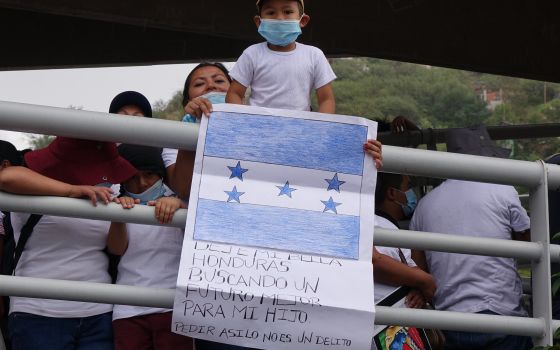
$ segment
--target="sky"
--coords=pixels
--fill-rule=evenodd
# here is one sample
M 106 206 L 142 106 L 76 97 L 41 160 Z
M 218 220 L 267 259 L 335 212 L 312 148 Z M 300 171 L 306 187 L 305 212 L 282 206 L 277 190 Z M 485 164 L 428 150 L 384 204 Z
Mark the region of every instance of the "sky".
M 17 71 L 0 72 L 0 101 L 18 102 L 66 108 L 70 106 L 81 107 L 85 110 L 107 112 L 112 98 L 120 92 L 128 90 L 136 90 L 145 95 L 152 104 L 158 100 L 168 100 L 177 90 L 182 90 L 186 76 L 197 64 L 175 64 L 173 65 L 162 65 L 127 67 L 65 69 Z M 29 146 L 27 139 L 24 134 L 0 130 L 0 139 L 12 142 L 19 150 Z M 234 63 L 227 63 L 226 67 L 231 68 Z

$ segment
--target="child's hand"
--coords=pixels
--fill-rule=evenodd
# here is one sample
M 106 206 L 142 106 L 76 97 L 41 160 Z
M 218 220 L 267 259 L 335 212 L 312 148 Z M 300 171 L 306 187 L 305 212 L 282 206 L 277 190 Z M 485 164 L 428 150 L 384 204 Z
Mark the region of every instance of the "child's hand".
M 134 199 L 130 197 L 122 196 L 124 197 L 118 197 L 114 198 L 114 202 L 120 204 L 121 204 L 124 209 L 130 209 L 134 207 L 135 205 L 140 203 L 140 200 L 138 199 Z
M 375 162 L 376 167 L 378 170 L 382 168 L 383 165 L 382 160 L 383 159 L 382 154 L 382 145 L 380 141 L 376 140 L 371 140 L 370 138 L 364 145 L 364 151 L 368 154 L 372 156 Z
M 212 111 L 213 111 L 212 104 L 207 98 L 199 96 L 190 100 L 185 106 L 184 111 L 188 114 L 194 116 L 199 119 L 203 116 L 201 115 L 209 116 Z
M 70 185 L 67 196 L 71 198 L 75 198 L 88 197 L 91 201 L 95 207 L 99 198 L 104 204 L 108 204 L 110 201 L 113 193 L 112 189 L 105 187 L 96 186 L 76 185 Z
M 175 212 L 180 208 L 186 208 L 185 203 L 180 199 L 176 197 L 163 197 L 153 201 L 148 202 L 148 205 L 155 206 L 155 215 L 159 222 L 163 224 L 169 223 L 172 219 Z

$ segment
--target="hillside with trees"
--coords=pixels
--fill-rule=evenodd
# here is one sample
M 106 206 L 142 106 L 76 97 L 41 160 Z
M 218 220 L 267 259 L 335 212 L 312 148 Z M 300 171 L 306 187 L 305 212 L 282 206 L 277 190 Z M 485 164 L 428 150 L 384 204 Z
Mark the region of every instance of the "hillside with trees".
M 560 118 L 560 85 L 550 83 L 421 65 L 369 58 L 343 58 L 331 60 L 332 66 L 338 78 L 333 84 L 337 105 L 337 113 L 360 116 L 372 119 L 389 121 L 399 114 L 410 119 L 422 128 L 444 128 L 469 126 L 479 124 L 493 125 L 528 124 L 558 122 Z M 557 138 L 547 139 L 504 141 L 503 145 L 514 149 L 513 158 L 533 160 L 560 151 L 560 143 Z M 181 92 L 177 91 L 169 100 L 153 103 L 154 115 L 159 118 L 174 120 L 181 120 L 183 113 Z M 35 140 L 38 145 L 42 145 L 50 140 Z M 499 99 L 491 105 L 490 97 Z M 485 93 L 489 100 L 484 102 Z

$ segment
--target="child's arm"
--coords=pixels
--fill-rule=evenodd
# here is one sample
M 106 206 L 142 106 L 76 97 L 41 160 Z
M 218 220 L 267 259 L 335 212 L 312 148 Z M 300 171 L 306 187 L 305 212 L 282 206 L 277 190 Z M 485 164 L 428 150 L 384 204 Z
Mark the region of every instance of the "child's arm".
M 226 103 L 239 104 L 243 104 L 243 102 L 245 94 L 247 87 L 246 87 L 235 80 L 233 80 L 228 90 L 226 97 Z
M 110 201 L 112 193 L 111 188 L 102 187 L 79 185 L 71 185 L 42 175 L 22 166 L 13 166 L 3 169 L 0 173 L 0 190 L 16 194 L 61 196 L 73 198 L 89 197 L 93 205 L 96 205 L 98 198 L 106 204 Z
M 319 108 L 319 113 L 335 114 L 335 99 L 334 94 L 331 83 L 329 83 L 317 89 L 316 92 Z
M 175 212 L 180 208 L 185 209 L 187 208 L 186 203 L 180 199 L 176 197 L 163 197 L 153 201 L 148 202 L 148 205 L 155 206 L 155 215 L 159 222 L 163 224 L 169 223 L 172 219 Z
M 111 224 L 108 232 L 107 243 L 107 248 L 110 253 L 114 255 L 121 256 L 125 253 L 128 247 L 128 234 L 127 229 L 125 223 L 115 222 L 111 222 Z M 139 203 L 139 200 L 128 197 L 118 197 L 114 199 L 114 202 L 121 204 L 124 209 L 129 209 L 134 207 L 134 205 Z
M 118 256 L 122 256 L 126 252 L 128 245 L 128 234 L 125 223 L 115 222 L 111 222 L 108 234 L 107 241 L 107 248 L 110 253 Z
M 171 189 L 181 198 L 187 198 L 190 194 L 190 188 L 194 169 L 195 157 L 195 151 L 179 150 L 176 159 L 176 163 L 168 167 L 168 178 Z M 173 167 L 173 171 L 169 171 L 170 167 Z

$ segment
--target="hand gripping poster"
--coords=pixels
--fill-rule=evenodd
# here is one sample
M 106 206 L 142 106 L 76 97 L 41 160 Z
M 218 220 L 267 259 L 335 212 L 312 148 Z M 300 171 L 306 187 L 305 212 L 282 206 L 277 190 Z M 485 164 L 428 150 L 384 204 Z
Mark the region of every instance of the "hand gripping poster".
M 363 144 L 377 135 L 377 123 L 362 118 L 297 111 L 288 111 L 226 104 L 215 106 L 212 115 L 201 121 L 187 221 L 174 305 L 172 331 L 186 336 L 259 349 L 370 349 L 374 319 L 374 305 L 372 255 L 376 172 L 373 159 L 363 151 Z

